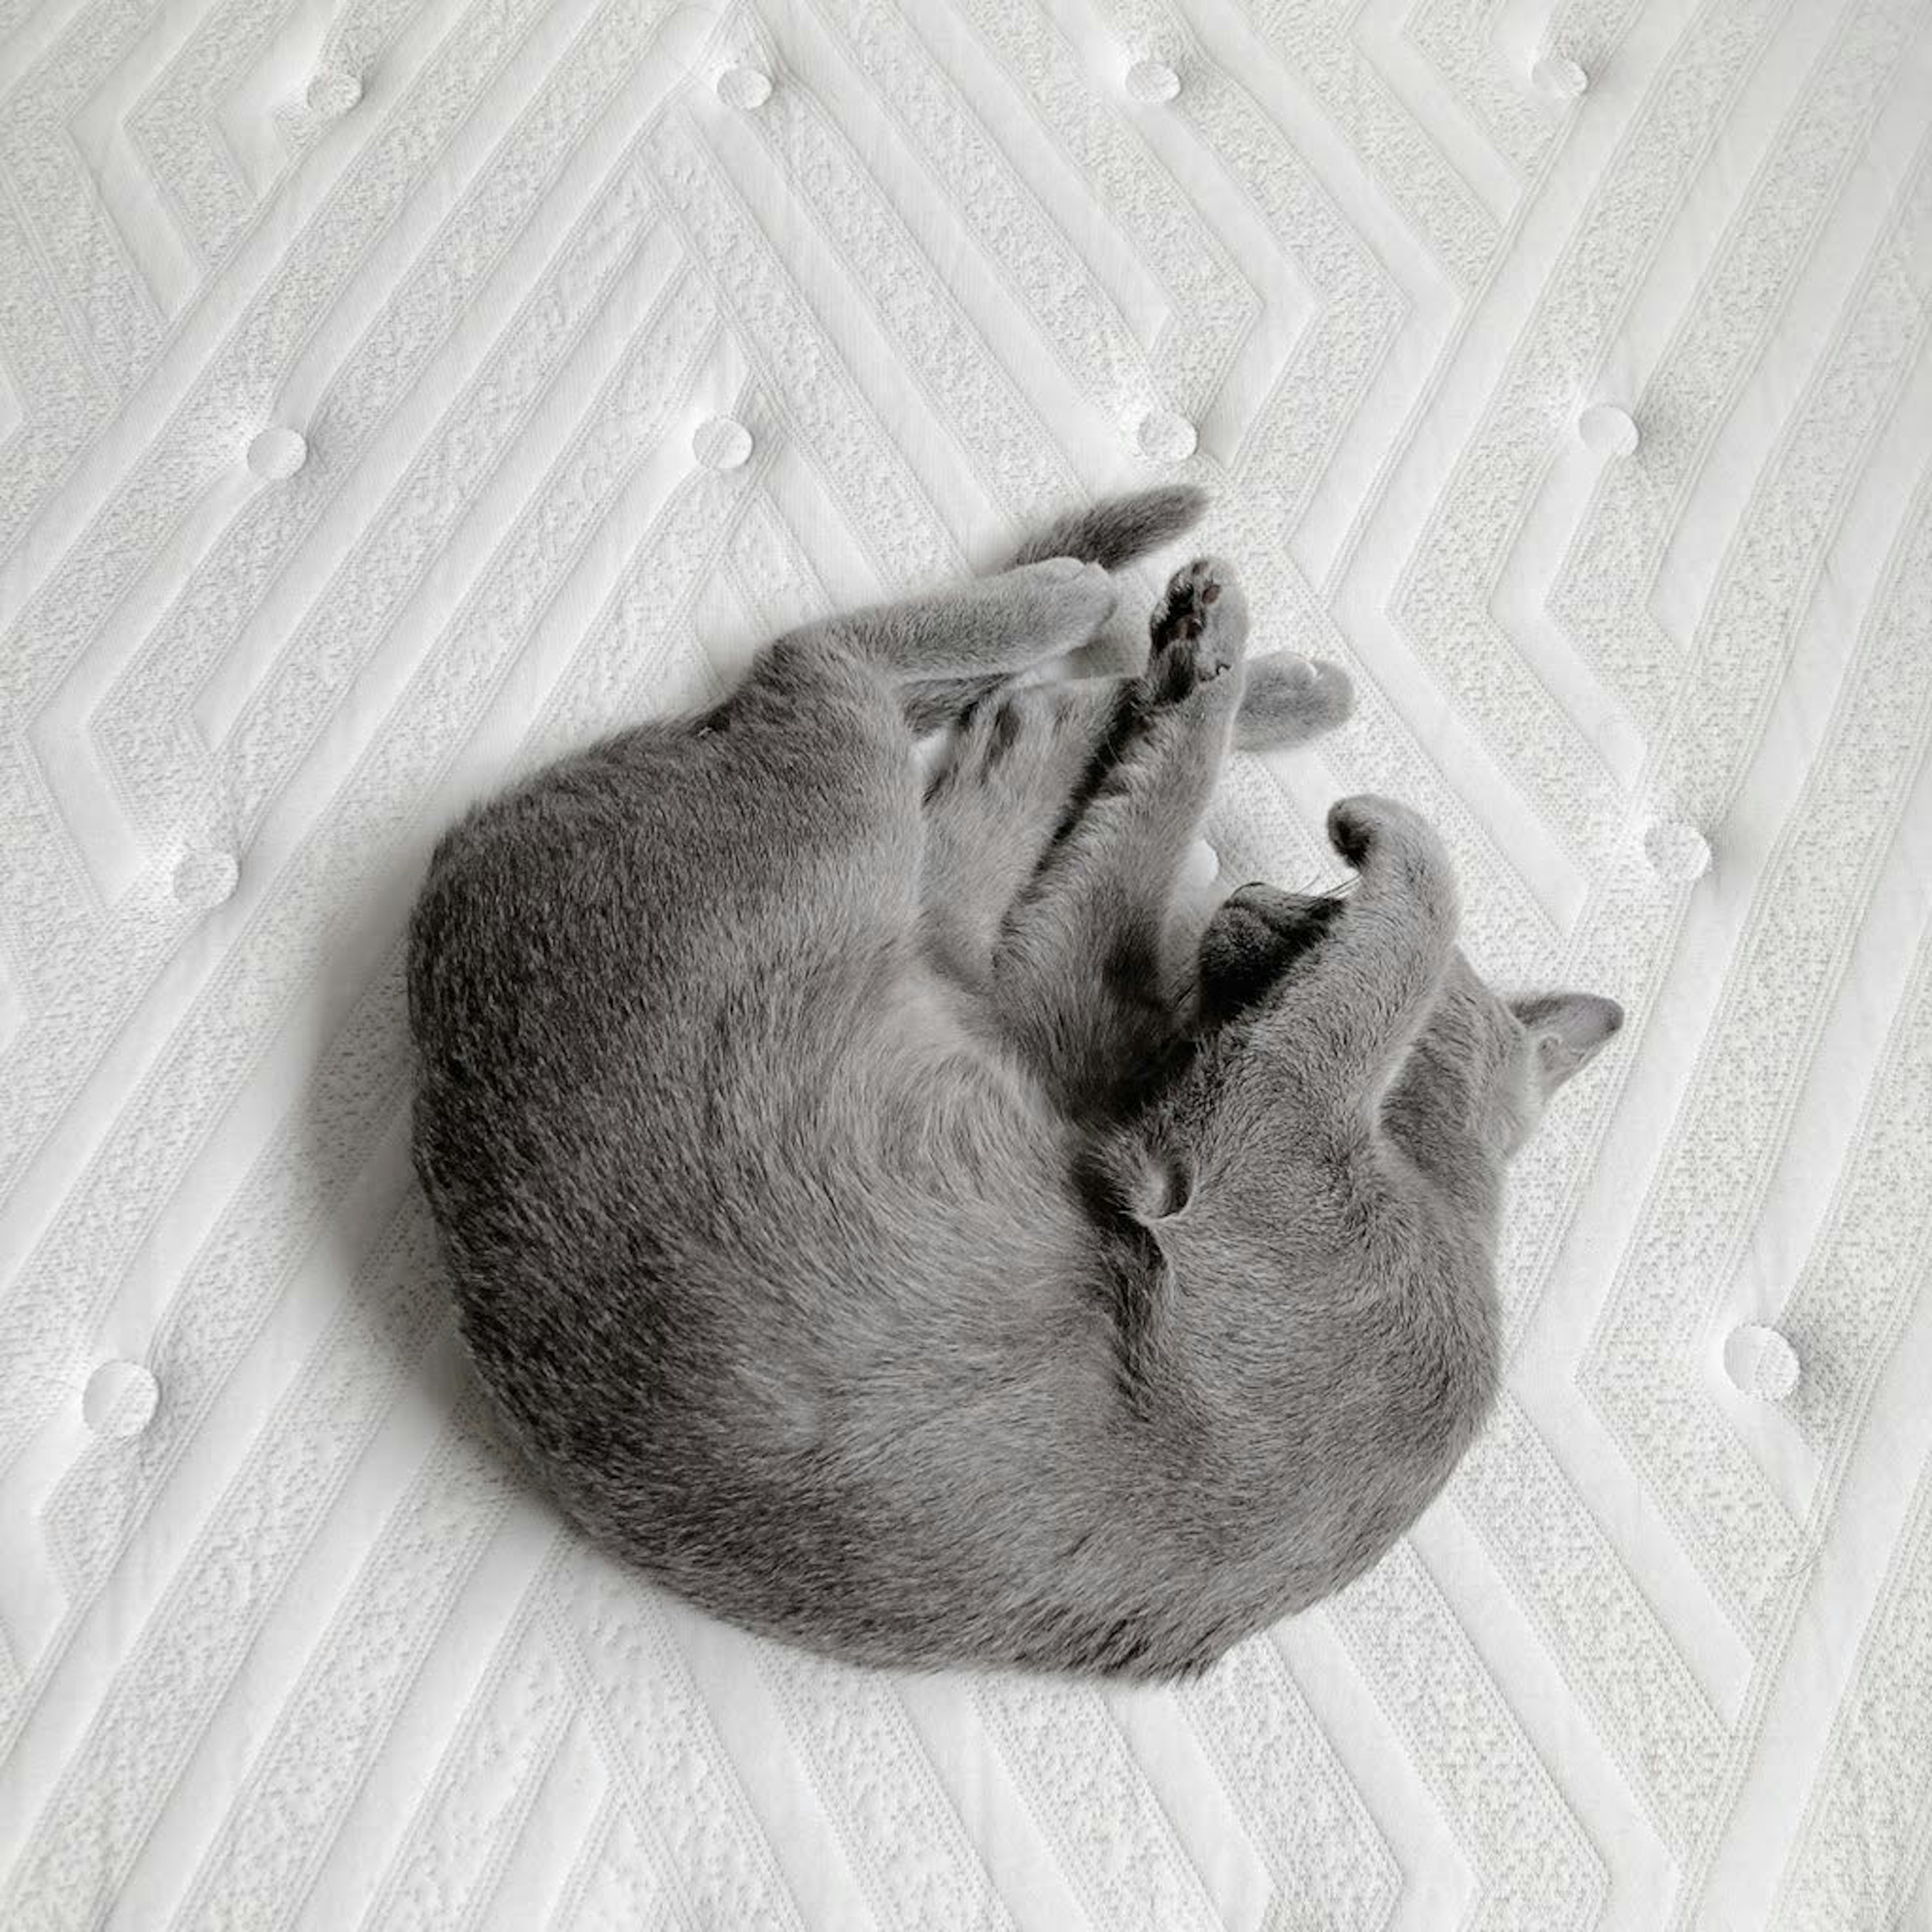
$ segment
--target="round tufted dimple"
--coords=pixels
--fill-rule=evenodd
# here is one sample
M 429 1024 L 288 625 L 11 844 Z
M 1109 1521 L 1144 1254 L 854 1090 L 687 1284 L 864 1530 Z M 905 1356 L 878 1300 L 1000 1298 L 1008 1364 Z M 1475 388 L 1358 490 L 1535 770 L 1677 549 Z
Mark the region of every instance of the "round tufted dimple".
M 1643 831 L 1642 844 L 1647 860 L 1658 877 L 1676 884 L 1689 884 L 1702 876 L 1711 866 L 1712 853 L 1708 842 L 1696 826 L 1682 820 L 1660 818 L 1650 821 Z
M 1600 456 L 1619 458 L 1629 456 L 1636 449 L 1640 439 L 1636 424 L 1628 412 L 1612 405 L 1600 404 L 1587 407 L 1579 417 L 1576 431 L 1586 446 Z
M 104 1362 L 92 1372 L 82 1392 L 82 1417 L 95 1435 L 111 1439 L 124 1439 L 137 1435 L 150 1422 L 158 1403 L 158 1388 L 154 1377 L 143 1365 L 130 1360 L 116 1359 Z
M 309 81 L 303 98 L 310 112 L 322 119 L 335 119 L 348 113 L 360 103 L 364 89 L 359 76 L 342 69 L 327 68 L 319 72 Z
M 1155 105 L 1173 100 L 1181 90 L 1180 74 L 1171 66 L 1156 60 L 1146 59 L 1136 63 L 1129 69 L 1126 78 L 1126 91 L 1134 100 Z
M 1557 53 L 1545 53 L 1536 58 L 1531 68 L 1531 80 L 1539 92 L 1553 100 L 1572 101 L 1581 97 L 1587 90 L 1589 78 L 1585 69 L 1574 59 Z
M 719 472 L 740 467 L 748 460 L 752 448 L 752 434 L 741 422 L 730 416 L 718 416 L 701 423 L 692 435 L 693 455 L 700 466 Z
M 232 895 L 238 880 L 238 863 L 232 854 L 219 850 L 198 849 L 186 852 L 176 863 L 172 882 L 175 896 L 182 904 L 200 910 L 209 910 L 224 902 Z
M 1143 418 L 1138 429 L 1138 442 L 1142 452 L 1151 460 L 1174 463 L 1184 460 L 1194 452 L 1198 440 L 1195 426 L 1176 412 L 1154 410 Z
M 1780 1401 L 1788 1396 L 1796 1387 L 1801 1371 L 1797 1356 L 1786 1338 L 1775 1329 L 1760 1324 L 1746 1323 L 1732 1330 L 1724 1344 L 1724 1360 L 1727 1376 L 1740 1392 L 1762 1400 Z
M 762 106 L 770 98 L 773 88 L 770 76 L 760 70 L 742 64 L 727 68 L 719 76 L 716 86 L 718 97 L 728 105 L 742 110 L 753 110 Z
M 308 448 L 305 439 L 295 430 L 278 424 L 264 429 L 251 440 L 245 456 L 248 467 L 256 476 L 269 482 L 285 480 L 300 471 L 308 459 Z

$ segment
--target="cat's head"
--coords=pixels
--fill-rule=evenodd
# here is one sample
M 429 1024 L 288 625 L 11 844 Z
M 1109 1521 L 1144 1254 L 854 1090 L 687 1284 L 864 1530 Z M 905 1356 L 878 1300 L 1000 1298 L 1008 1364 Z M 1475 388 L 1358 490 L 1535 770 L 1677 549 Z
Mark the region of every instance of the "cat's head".
M 1622 1024 L 1623 1010 L 1612 1000 L 1575 991 L 1504 995 L 1488 988 L 1459 952 L 1453 958 L 1426 1026 L 1388 1090 L 1384 1110 L 1418 1118 L 1429 1104 L 1452 1108 L 1457 1120 L 1480 1144 L 1504 1158 L 1516 1152 L 1533 1132 L 1551 1095 L 1594 1057 Z M 1218 1029 L 1258 1015 L 1316 967 L 1325 938 L 1347 911 L 1346 897 L 1299 895 L 1260 884 L 1240 888 L 1219 908 L 1204 932 L 1199 956 L 1201 1018 L 1207 1028 Z

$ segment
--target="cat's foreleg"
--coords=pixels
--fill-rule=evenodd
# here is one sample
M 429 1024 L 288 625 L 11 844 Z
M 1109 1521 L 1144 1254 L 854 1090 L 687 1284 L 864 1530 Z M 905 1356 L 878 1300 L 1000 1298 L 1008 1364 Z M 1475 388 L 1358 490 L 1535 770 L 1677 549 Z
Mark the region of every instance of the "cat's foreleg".
M 1119 679 L 990 687 L 970 708 L 927 775 L 923 803 L 926 831 L 921 880 L 922 924 L 932 956 L 952 976 L 982 992 L 989 989 L 995 949 L 1003 920 L 1048 851 L 1104 736 L 1119 692 L 1136 680 Z
M 1246 603 L 1227 564 L 1202 558 L 1177 573 L 1152 623 L 1153 647 L 1146 673 L 1120 686 L 1045 856 L 1006 914 L 994 955 L 994 981 L 1004 1022 L 1063 1103 L 1076 1112 L 1107 1112 L 1158 1072 L 1178 1032 L 1186 989 L 1192 976 L 1192 941 L 1174 918 L 1175 886 L 1229 745 L 1242 693 L 1240 668 L 1247 628 Z
M 1460 902 L 1450 858 L 1437 832 L 1408 806 L 1366 794 L 1340 800 L 1328 813 L 1328 836 L 1338 853 L 1358 872 L 1358 884 L 1327 926 L 1288 993 L 1271 1004 L 1256 1034 L 1256 1043 L 1278 1054 L 1294 1072 L 1298 1091 L 1312 1100 L 1329 1096 L 1337 1119 L 1378 1105 L 1388 1082 L 1406 1058 L 1436 998 L 1455 948 Z

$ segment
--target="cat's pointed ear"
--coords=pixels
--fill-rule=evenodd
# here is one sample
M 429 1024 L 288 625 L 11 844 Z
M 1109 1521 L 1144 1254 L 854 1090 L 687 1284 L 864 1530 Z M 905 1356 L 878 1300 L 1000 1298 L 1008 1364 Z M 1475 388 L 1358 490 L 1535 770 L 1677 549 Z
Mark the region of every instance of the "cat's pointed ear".
M 1562 992 L 1511 999 L 1510 1009 L 1531 1034 L 1538 1076 L 1545 1095 L 1551 1093 L 1584 1066 L 1623 1024 L 1622 1007 L 1610 999 L 1582 993 Z

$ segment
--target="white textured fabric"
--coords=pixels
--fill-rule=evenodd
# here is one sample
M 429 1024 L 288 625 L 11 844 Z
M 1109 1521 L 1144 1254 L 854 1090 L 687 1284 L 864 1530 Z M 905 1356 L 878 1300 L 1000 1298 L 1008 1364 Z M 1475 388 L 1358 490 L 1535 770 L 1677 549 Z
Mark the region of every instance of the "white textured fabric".
M 1932 1924 L 1932 7 L 1883 0 L 800 0 L 706 12 L 634 0 L 0 0 L 0 1924 L 27 1928 L 1879 1928 Z M 1219 493 L 1208 540 L 1246 572 L 1262 646 L 1312 648 L 1354 673 L 1359 718 L 1308 754 L 1232 769 L 1209 830 L 1232 876 L 1332 876 L 1316 831 L 1333 796 L 1386 790 L 1431 814 L 1460 860 L 1472 948 L 1493 976 L 1612 992 L 1632 1022 L 1522 1162 L 1502 1271 L 1513 1352 L 1508 1399 L 1442 1503 L 1359 1587 L 1174 1694 L 859 1676 L 740 1639 L 596 1560 L 507 1476 L 463 1377 L 423 1207 L 409 1178 L 399 934 L 428 841 L 466 798 L 604 725 L 716 691 L 781 620 L 960 572 L 1083 494 L 1178 475 Z

